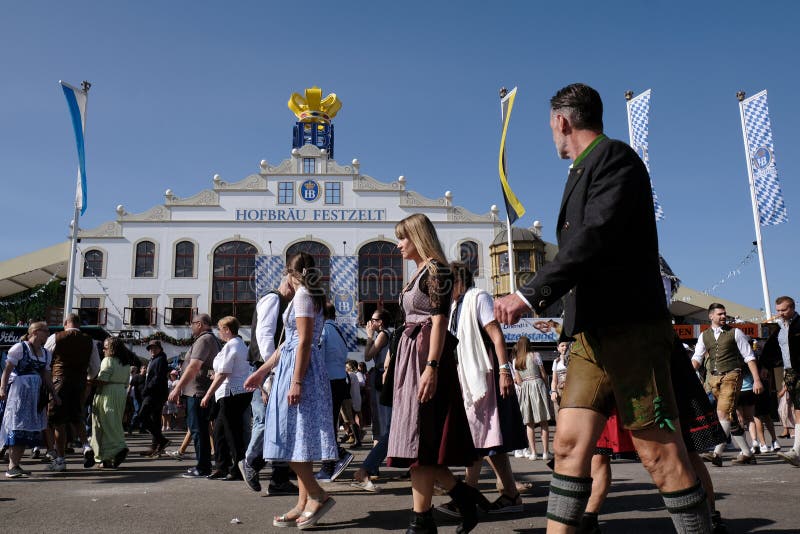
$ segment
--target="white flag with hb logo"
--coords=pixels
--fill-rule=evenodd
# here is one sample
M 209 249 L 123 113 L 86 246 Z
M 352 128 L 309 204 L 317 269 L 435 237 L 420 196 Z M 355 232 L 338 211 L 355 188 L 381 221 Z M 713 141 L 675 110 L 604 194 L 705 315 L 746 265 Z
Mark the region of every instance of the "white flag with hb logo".
M 764 226 L 781 224 L 788 221 L 788 213 L 783 197 L 778 176 L 775 160 L 767 100 L 767 91 L 765 90 L 742 101 L 741 106 L 749 169 L 753 182 L 757 203 L 760 225 Z

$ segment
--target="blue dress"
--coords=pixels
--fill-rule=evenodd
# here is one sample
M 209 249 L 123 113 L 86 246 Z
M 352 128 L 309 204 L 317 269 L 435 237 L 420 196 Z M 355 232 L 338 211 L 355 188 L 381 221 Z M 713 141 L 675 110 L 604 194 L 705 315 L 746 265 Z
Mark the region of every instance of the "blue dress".
M 50 353 L 42 347 L 42 357 L 37 356 L 28 342 L 22 341 L 9 349 L 9 357 L 16 361 L 15 366 L 10 375 L 5 409 L 0 426 L 0 446 L 38 446 L 41 441 L 41 431 L 47 427 L 47 414 L 43 407 L 39 411 L 38 406 L 39 390 L 42 383 L 41 372 L 49 369 L 50 361 Z
M 266 407 L 263 458 L 269 460 L 307 462 L 338 459 L 338 450 L 333 431 L 331 389 L 323 354 L 317 345 L 325 322 L 321 311 L 314 310 L 313 302 L 305 287 L 300 287 L 284 314 L 285 340 L 275 372 L 274 382 Z M 296 317 L 314 317 L 314 324 L 310 360 L 302 385 L 300 403 L 293 406 L 288 405 L 287 397 L 294 371 L 298 339 Z

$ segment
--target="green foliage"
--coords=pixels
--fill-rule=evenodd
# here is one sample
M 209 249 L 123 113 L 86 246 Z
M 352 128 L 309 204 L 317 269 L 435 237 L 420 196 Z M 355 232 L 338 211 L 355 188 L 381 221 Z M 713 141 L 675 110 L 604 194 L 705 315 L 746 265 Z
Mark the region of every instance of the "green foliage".
M 31 321 L 48 320 L 48 309 L 53 308 L 63 308 L 65 289 L 61 284 L 61 280 L 57 278 L 44 285 L 23 291 L 6 297 L 0 301 L 0 321 L 9 324 L 16 324 L 19 320 L 26 324 Z

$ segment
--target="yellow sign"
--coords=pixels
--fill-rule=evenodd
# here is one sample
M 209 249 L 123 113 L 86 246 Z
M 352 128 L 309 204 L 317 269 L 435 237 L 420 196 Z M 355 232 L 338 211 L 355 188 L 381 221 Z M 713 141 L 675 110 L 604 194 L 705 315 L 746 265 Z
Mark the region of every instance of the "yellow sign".
M 318 87 L 314 86 L 305 90 L 305 98 L 297 93 L 293 93 L 288 102 L 288 107 L 296 116 L 302 122 L 329 123 L 342 107 L 342 103 L 334 93 L 329 94 L 323 100 L 322 95 L 322 90 Z

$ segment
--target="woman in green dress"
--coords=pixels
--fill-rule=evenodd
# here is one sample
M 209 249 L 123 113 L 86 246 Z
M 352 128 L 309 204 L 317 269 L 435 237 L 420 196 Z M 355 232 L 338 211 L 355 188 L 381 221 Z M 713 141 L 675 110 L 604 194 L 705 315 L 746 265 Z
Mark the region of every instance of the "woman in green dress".
M 92 430 L 91 445 L 95 453 L 95 461 L 102 464 L 102 468 L 117 468 L 126 458 L 128 451 L 122 422 L 126 404 L 127 390 L 130 377 L 130 366 L 138 363 L 135 356 L 125 346 L 123 341 L 116 337 L 110 337 L 104 340 L 103 349 L 104 354 L 99 373 L 95 381 L 97 388 L 92 405 Z

